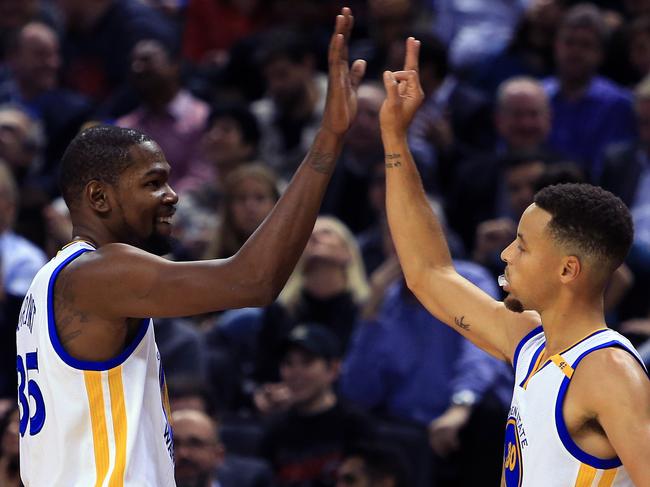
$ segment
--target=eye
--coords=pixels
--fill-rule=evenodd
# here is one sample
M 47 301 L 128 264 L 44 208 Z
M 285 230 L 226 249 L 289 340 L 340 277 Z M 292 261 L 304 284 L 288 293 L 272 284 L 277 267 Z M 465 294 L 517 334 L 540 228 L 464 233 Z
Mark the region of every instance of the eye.
M 145 183 L 146 188 L 147 187 L 156 189 L 160 187 L 161 185 L 161 184 L 160 180 L 155 179 L 157 180 L 152 180 Z

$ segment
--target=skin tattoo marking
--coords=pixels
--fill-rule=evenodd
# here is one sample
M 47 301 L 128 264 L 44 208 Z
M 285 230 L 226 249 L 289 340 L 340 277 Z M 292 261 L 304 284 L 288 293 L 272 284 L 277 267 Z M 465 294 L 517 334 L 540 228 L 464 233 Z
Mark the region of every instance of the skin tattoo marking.
M 316 171 L 323 174 L 327 174 L 331 173 L 333 167 L 334 159 L 334 155 L 330 153 L 325 153 L 317 151 L 312 151 L 310 159 L 310 166 Z
M 459 316 L 461 317 L 455 317 L 454 320 L 455 324 L 459 327 L 467 331 L 469 331 L 471 327 L 470 323 L 465 323 L 464 320 L 464 316 Z
M 400 167 L 401 163 L 400 158 L 401 158 L 401 154 L 397 153 L 388 153 L 390 154 L 386 154 L 386 161 L 385 166 L 387 169 Z

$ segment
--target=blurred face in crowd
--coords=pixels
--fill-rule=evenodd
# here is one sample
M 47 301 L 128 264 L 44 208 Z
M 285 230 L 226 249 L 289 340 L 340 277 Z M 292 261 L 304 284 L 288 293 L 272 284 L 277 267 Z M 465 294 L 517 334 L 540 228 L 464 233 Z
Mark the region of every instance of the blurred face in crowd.
M 218 433 L 214 421 L 201 412 L 189 410 L 182 410 L 173 413 L 175 462 L 175 479 L 179 487 L 190 486 L 203 486 L 207 485 L 216 468 L 224 461 L 225 450 L 218 439 Z
M 650 32 L 638 32 L 630 39 L 629 53 L 630 61 L 638 73 L 642 76 L 650 74 Z
M 650 98 L 637 100 L 636 106 L 639 135 L 639 139 L 642 145 L 648 150 L 650 150 Z
M 171 60 L 168 53 L 162 45 L 158 41 L 152 40 L 144 40 L 139 42 L 134 46 L 131 57 L 131 64 L 130 69 L 132 82 L 140 94 L 145 96 L 158 93 L 162 90 L 167 90 L 170 86 L 175 84 L 178 78 L 179 70 L 178 65 Z
M 61 63 L 59 52 L 59 43 L 55 32 L 48 26 L 38 23 L 31 23 L 24 27 L 20 34 L 17 48 L 15 52 L 10 58 L 10 64 L 24 96 L 31 98 L 41 93 L 55 88 L 58 84 L 57 79 L 58 73 Z
M 312 63 L 307 59 L 298 63 L 292 62 L 289 58 L 279 57 L 271 60 L 264 66 L 263 72 L 267 85 L 267 89 L 270 96 L 280 107 L 290 108 L 303 101 L 307 93 L 307 88 L 312 79 L 313 73 Z
M 332 385 L 338 376 L 339 366 L 338 361 L 329 361 L 300 347 L 291 347 L 280 363 L 280 373 L 282 380 L 289 389 L 294 402 L 298 407 L 311 405 L 326 394 L 331 392 Z
M 371 481 L 368 477 L 363 460 L 357 457 L 349 457 L 340 466 L 338 471 L 336 487 L 372 487 Z
M 33 141 L 30 141 L 30 133 L 33 128 L 32 122 L 26 114 L 19 110 L 9 108 L 0 110 L 0 158 L 9 164 L 9 165 L 15 173 L 25 172 L 33 162 L 37 149 L 34 145 Z
M 595 74 L 602 60 L 603 52 L 603 48 L 601 40 L 596 32 L 590 28 L 576 27 L 565 27 L 559 31 L 557 37 L 555 45 L 555 55 L 558 72 L 560 79 L 564 81 L 584 83 L 588 82 Z
M 272 209 L 276 202 L 273 190 L 266 181 L 252 177 L 245 177 L 234 187 L 230 208 L 233 224 L 237 231 L 243 236 L 248 237 L 255 231 Z
M 517 217 L 520 217 L 527 207 L 533 202 L 535 191 L 535 185 L 544 172 L 545 166 L 544 161 L 535 161 L 533 160 L 508 169 L 505 174 L 505 178 L 506 186 L 512 210 Z
M 250 161 L 254 153 L 254 149 L 253 145 L 245 140 L 240 126 L 237 120 L 229 116 L 224 116 L 215 119 L 203 138 L 203 145 L 204 151 L 208 159 L 214 163 L 218 168 L 226 166 L 228 168 L 242 162 Z
M 541 86 L 524 81 L 522 82 L 514 82 L 505 88 L 497 109 L 496 120 L 497 131 L 508 145 L 510 149 L 519 150 L 535 149 L 544 143 L 550 130 L 550 109 L 547 97 Z
M 357 114 L 353 122 L 350 127 L 346 140 L 346 145 L 353 153 L 362 154 L 373 154 L 379 151 L 383 151 L 381 137 L 379 122 L 379 112 L 385 96 L 383 88 L 374 85 L 364 84 L 359 87 L 357 97 Z

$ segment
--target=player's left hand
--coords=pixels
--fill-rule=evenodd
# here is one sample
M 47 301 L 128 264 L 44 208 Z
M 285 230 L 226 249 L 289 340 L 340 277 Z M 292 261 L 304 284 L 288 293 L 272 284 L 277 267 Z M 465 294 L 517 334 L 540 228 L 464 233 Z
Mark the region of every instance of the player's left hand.
M 348 44 L 354 21 L 351 11 L 348 7 L 344 7 L 341 12 L 336 18 L 335 30 L 330 42 L 328 56 L 329 72 L 327 97 L 322 124 L 323 128 L 337 135 L 343 135 L 349 128 L 356 115 L 357 109 L 357 89 L 365 72 L 366 64 L 365 60 L 356 60 L 349 66 Z

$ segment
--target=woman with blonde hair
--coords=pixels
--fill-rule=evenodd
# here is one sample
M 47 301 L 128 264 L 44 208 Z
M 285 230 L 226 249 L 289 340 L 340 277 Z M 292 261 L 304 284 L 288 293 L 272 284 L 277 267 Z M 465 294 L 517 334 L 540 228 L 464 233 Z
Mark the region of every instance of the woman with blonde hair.
M 279 198 L 280 192 L 278 179 L 272 170 L 265 166 L 258 164 L 251 164 L 240 167 L 229 174 L 224 182 L 222 203 L 220 207 L 220 217 L 216 232 L 209 243 L 204 258 L 209 259 L 230 257 L 236 253 L 267 216 Z

